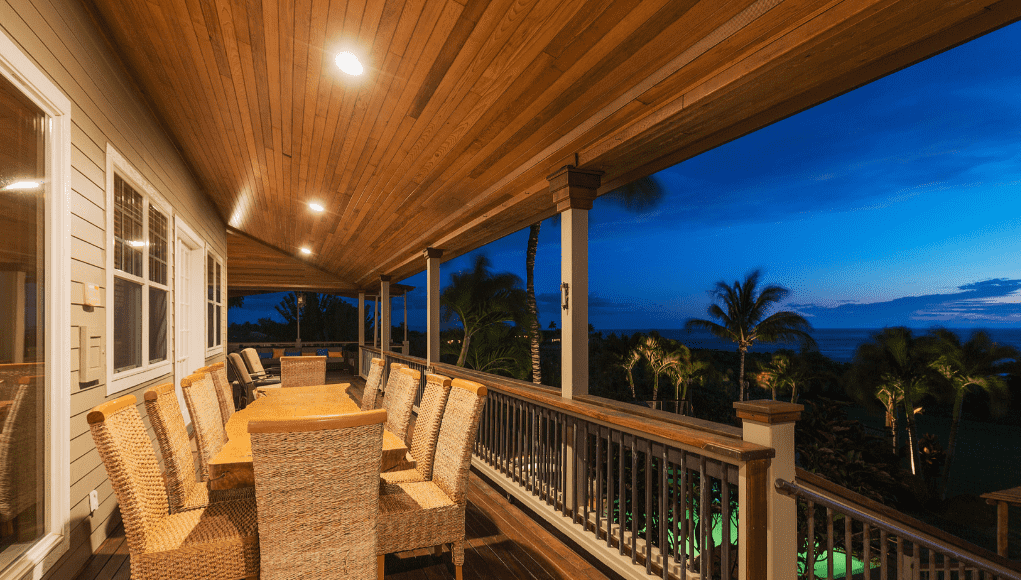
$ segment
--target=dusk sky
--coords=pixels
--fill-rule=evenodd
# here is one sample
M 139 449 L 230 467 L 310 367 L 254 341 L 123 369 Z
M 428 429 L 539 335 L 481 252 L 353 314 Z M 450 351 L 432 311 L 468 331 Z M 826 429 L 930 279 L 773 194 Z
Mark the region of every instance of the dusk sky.
M 590 322 L 598 329 L 679 328 L 689 317 L 703 317 L 711 299 L 708 292 L 719 279 L 729 283 L 760 267 L 765 282 L 782 284 L 792 290 L 786 308 L 802 313 L 817 328 L 874 328 L 891 325 L 969 327 L 1021 327 L 1021 25 L 1014 24 L 656 174 L 666 191 L 662 205 L 643 215 L 629 214 L 601 197 L 590 214 Z M 560 228 L 548 221 L 543 224 L 536 264 L 536 285 L 542 326 L 559 320 Z M 491 258 L 495 270 L 524 274 L 527 228 L 479 249 Z M 232 323 L 272 315 L 281 295 L 246 297 L 246 309 L 230 311 Z M 417 288 L 409 297 L 409 327 L 425 330 L 425 273 L 402 281 Z M 442 284 L 447 284 L 451 272 L 469 267 L 473 253 L 442 265 Z M 394 300 L 395 322 L 400 320 L 401 301 Z

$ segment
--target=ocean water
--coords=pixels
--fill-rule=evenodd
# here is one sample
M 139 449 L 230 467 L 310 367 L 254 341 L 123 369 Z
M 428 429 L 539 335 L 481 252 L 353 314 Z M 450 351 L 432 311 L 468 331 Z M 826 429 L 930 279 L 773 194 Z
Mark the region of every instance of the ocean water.
M 818 344 L 819 353 L 839 362 L 850 362 L 858 346 L 870 340 L 871 336 L 882 329 L 815 329 L 811 334 Z M 725 350 L 736 350 L 736 343 L 715 337 L 705 330 L 663 329 L 655 329 L 661 336 L 679 341 L 690 348 Z M 992 328 L 984 329 L 995 342 L 1016 347 L 1021 349 L 1021 328 Z M 756 342 L 749 352 L 770 352 L 784 348 L 797 350 L 801 347 L 796 344 L 770 343 Z M 651 329 L 615 329 L 601 331 L 605 334 L 619 334 L 648 333 Z M 965 341 L 977 329 L 951 329 Z M 915 329 L 915 335 L 925 334 L 928 329 Z

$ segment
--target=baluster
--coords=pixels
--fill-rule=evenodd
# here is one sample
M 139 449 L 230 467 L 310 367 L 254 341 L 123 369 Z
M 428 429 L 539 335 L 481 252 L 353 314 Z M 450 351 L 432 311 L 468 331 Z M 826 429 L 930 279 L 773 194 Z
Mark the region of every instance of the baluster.
M 864 563 L 863 577 L 868 580 L 871 576 L 870 572 L 871 568 L 870 564 L 871 558 L 871 546 L 870 527 L 867 522 L 862 522 L 863 528 L 863 565 Z
M 687 548 L 687 569 L 694 573 L 694 557 L 695 543 L 694 539 L 695 531 L 694 520 L 695 518 L 693 480 L 688 471 L 688 457 L 686 452 L 682 452 L 683 498 L 685 507 L 684 530 L 683 534 Z
M 605 429 L 599 426 L 595 426 L 595 462 L 593 466 L 593 470 L 595 478 L 595 485 L 596 489 L 595 498 L 595 534 L 597 542 L 600 538 L 601 522 L 603 502 L 603 480 L 602 476 L 604 472 L 601 470 L 603 458 L 602 445 L 603 433 Z
M 674 561 L 681 564 L 684 553 L 684 546 L 682 537 L 679 533 L 681 525 L 680 521 L 685 517 L 684 508 L 684 504 L 680 496 L 682 489 L 679 482 L 679 478 L 683 472 L 683 468 L 681 464 L 675 463 L 672 474 L 673 498 L 673 516 L 672 520 L 674 544 L 673 551 Z M 684 461 L 683 451 L 679 460 Z
M 638 460 L 636 439 L 632 437 L 630 446 L 631 456 L 631 542 L 632 564 L 637 564 L 637 525 L 638 517 L 637 508 L 638 504 L 637 489 L 637 480 Z
M 606 496 L 606 534 L 607 548 L 611 547 L 612 530 L 614 522 L 614 497 L 613 456 L 613 430 L 607 430 L 606 479 L 606 485 L 607 489 Z
M 534 405 L 529 405 L 529 468 L 530 478 L 533 495 L 538 497 L 540 494 L 538 488 L 538 455 L 537 451 L 538 439 L 538 406 Z
M 845 524 L 844 528 L 845 568 L 845 580 L 851 580 L 852 576 L 852 519 L 845 513 L 844 518 Z
M 834 531 L 833 512 L 831 508 L 826 508 L 827 540 L 827 579 L 832 580 L 834 577 Z
M 880 529 L 880 558 L 881 562 L 880 569 L 881 580 L 888 580 L 888 571 L 889 567 L 888 554 L 888 544 L 887 531 Z
M 921 568 L 921 560 L 920 558 L 921 546 L 915 542 L 911 543 L 912 550 L 913 572 L 912 576 L 913 580 L 920 580 Z
M 728 580 L 731 578 L 730 572 L 731 568 L 730 557 L 731 535 L 730 516 L 730 485 L 728 475 L 729 466 L 721 463 L 720 466 L 723 475 L 721 481 L 721 524 L 722 528 L 721 557 L 721 578 Z
M 643 520 L 645 527 L 645 547 L 646 573 L 651 575 L 652 545 L 652 519 L 653 507 L 652 503 L 653 499 L 652 489 L 653 485 L 652 474 L 652 454 L 651 445 L 648 440 L 642 440 L 645 454 L 645 480 L 644 484 L 645 488 L 643 516 Z
M 807 512 L 808 526 L 807 534 L 808 538 L 807 543 L 807 549 L 806 564 L 809 580 L 815 580 L 815 564 L 816 556 L 815 533 L 815 507 L 814 502 L 807 501 Z
M 713 549 L 712 540 L 712 513 L 711 482 L 707 472 L 707 459 L 701 455 L 699 464 L 700 478 L 700 507 L 699 511 L 700 545 L 701 574 L 703 579 L 712 578 L 712 553 Z
M 902 539 L 897 535 L 895 547 L 895 571 L 898 580 L 904 579 L 904 571 L 902 570 L 903 558 L 903 548 Z
M 618 524 L 619 540 L 619 554 L 623 556 L 625 541 L 624 532 L 626 525 L 626 505 L 625 501 L 624 468 L 625 442 L 627 437 L 624 433 L 620 433 L 618 464 L 618 495 L 617 499 L 619 526 Z
M 944 570 L 943 580 L 951 580 L 951 558 L 946 554 L 942 554 L 943 566 L 943 572 Z
M 662 576 L 663 580 L 668 580 L 669 558 L 669 548 L 667 539 L 668 519 L 668 474 L 667 449 L 664 445 L 658 455 L 658 460 L 660 475 L 660 491 L 658 511 L 659 517 L 659 549 L 662 568 Z

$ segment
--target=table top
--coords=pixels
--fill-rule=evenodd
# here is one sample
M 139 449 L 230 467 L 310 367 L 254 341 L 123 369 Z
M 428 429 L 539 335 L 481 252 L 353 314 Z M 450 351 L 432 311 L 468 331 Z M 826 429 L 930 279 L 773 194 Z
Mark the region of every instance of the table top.
M 1013 488 L 986 493 L 981 495 L 981 498 L 992 501 L 1001 501 L 1017 505 L 1021 505 L 1021 486 Z
M 360 412 L 360 407 L 347 392 L 348 384 L 276 389 L 233 414 L 225 426 L 229 441 L 209 462 L 210 488 L 216 490 L 254 485 L 254 475 L 252 467 L 251 439 L 247 429 L 249 421 L 260 419 L 271 419 L 318 415 L 346 414 Z M 384 430 L 381 471 L 386 471 L 405 461 L 407 450 L 404 441 L 389 431 Z

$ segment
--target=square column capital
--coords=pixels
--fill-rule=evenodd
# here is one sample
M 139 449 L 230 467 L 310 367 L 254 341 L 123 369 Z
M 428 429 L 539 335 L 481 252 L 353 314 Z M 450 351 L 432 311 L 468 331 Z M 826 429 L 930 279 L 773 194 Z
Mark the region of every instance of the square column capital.
M 437 248 L 430 247 L 425 249 L 423 253 L 426 258 L 429 259 L 441 258 L 444 250 Z
M 737 416 L 743 420 L 764 424 L 770 424 L 793 423 L 799 420 L 804 407 L 803 405 L 771 400 L 757 400 L 753 401 L 737 402 L 732 403 Z
M 550 184 L 550 191 L 553 195 L 553 200 L 557 205 L 557 211 L 562 212 L 568 209 L 582 209 L 587 210 L 591 209 L 601 180 L 602 171 L 580 169 L 571 165 L 566 165 L 547 177 Z

